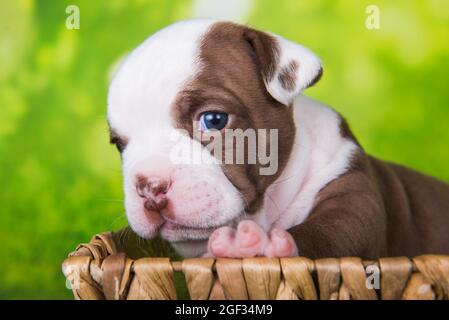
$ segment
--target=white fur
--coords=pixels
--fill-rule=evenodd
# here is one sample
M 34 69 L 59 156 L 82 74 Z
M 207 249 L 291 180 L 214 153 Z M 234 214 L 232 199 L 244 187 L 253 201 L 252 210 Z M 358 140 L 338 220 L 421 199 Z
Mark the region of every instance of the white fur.
M 213 21 L 199 19 L 176 23 L 160 31 L 152 36 L 130 54 L 122 64 L 111 85 L 108 98 L 108 118 L 111 126 L 118 134 L 127 138 L 129 142 L 123 154 L 124 191 L 126 212 L 131 227 L 140 235 L 148 238 L 153 237 L 158 230 L 159 225 L 149 222 L 143 207 L 143 200 L 136 192 L 136 177 L 140 175 L 148 177 L 157 176 L 171 181 L 172 185 L 169 190 L 170 205 L 176 208 L 176 218 L 174 222 L 186 230 L 161 229 L 162 235 L 173 241 L 180 241 L 189 236 L 204 239 L 206 232 L 202 230 L 189 230 L 189 228 L 203 228 L 218 227 L 237 217 L 242 212 L 244 204 L 240 194 L 226 177 L 214 157 L 203 149 L 201 144 L 187 137 L 177 141 L 172 140 L 174 128 L 172 117 L 170 113 L 175 99 L 185 86 L 199 71 L 201 67 L 198 57 L 201 37 L 207 32 Z M 209 164 L 204 166 L 176 164 L 170 161 L 170 151 L 175 144 L 200 149 Z
M 276 227 L 287 229 L 303 222 L 309 215 L 317 198 L 317 194 L 323 187 L 346 171 L 352 154 L 358 147 L 353 141 L 343 138 L 340 133 L 340 119 L 337 113 L 326 106 L 301 95 L 295 99 L 293 106 L 296 129 L 295 144 L 285 169 L 273 184 L 267 189 L 263 209 L 253 218 L 267 230 Z
M 153 139 L 157 144 L 159 140 L 155 133 L 165 137 L 172 128 L 171 119 L 169 112 L 175 98 L 189 80 L 201 69 L 197 60 L 199 52 L 199 42 L 202 36 L 214 21 L 201 19 L 179 22 L 161 30 L 150 37 L 130 54 L 121 65 L 110 86 L 108 101 L 108 119 L 115 129 L 120 131 L 121 136 L 132 137 L 140 133 L 144 128 L 151 129 Z

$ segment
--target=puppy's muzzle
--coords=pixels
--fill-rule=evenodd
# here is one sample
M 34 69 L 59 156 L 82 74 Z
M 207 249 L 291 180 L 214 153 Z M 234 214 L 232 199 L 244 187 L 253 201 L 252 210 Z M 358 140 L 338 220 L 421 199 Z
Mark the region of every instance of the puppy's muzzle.
M 137 180 L 136 184 L 136 188 L 137 194 L 141 197 L 145 199 L 144 203 L 144 207 L 149 210 L 154 211 L 160 211 L 166 207 L 168 203 L 168 200 L 166 194 L 168 190 L 170 185 L 168 181 L 158 177 L 154 177 L 148 178 L 140 176 Z

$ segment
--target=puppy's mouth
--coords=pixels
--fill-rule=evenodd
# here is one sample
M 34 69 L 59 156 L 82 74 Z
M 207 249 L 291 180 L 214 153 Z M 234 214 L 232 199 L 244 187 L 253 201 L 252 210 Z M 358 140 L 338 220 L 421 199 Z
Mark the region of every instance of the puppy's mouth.
M 167 217 L 162 213 L 153 211 L 151 210 L 145 209 L 145 214 L 149 222 L 153 224 L 156 228 L 156 233 L 160 234 L 161 237 L 171 242 L 174 242 L 207 240 L 212 233 L 218 228 L 225 226 L 231 226 L 235 224 L 235 218 L 223 224 L 211 227 L 207 227 L 187 226 L 177 222 Z

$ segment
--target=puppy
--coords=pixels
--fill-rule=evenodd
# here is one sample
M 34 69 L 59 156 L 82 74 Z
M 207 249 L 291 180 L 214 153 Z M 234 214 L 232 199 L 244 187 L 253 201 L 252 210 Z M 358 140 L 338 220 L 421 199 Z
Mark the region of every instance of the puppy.
M 313 258 L 351 256 L 373 259 L 382 256 L 411 256 L 427 253 L 449 253 L 449 186 L 435 179 L 397 165 L 381 161 L 366 154 L 353 135 L 344 119 L 331 108 L 301 95 L 302 90 L 316 83 L 322 74 L 321 62 L 311 51 L 281 37 L 232 23 L 201 19 L 179 22 L 167 27 L 150 37 L 127 57 L 112 81 L 108 97 L 108 119 L 112 142 L 122 154 L 126 214 L 131 228 L 142 238 L 161 237 L 169 241 L 183 256 L 246 257 L 258 256 L 279 257 L 299 255 Z M 266 133 L 256 137 L 258 147 L 273 151 L 275 156 L 270 163 L 259 157 L 252 161 L 224 161 L 222 156 L 239 150 L 240 146 L 224 143 L 212 152 L 208 143 L 220 140 L 227 131 Z M 200 155 L 201 161 L 176 161 L 177 149 Z M 244 151 L 247 160 L 251 152 Z

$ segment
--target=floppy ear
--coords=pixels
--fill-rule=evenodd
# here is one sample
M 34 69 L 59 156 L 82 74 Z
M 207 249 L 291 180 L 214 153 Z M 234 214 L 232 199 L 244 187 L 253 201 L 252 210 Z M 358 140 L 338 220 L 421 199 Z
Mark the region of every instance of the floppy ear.
M 315 84 L 320 78 L 322 74 L 322 69 L 320 61 L 309 49 L 276 35 L 274 35 L 248 28 L 245 32 L 244 36 L 251 46 L 254 54 L 267 90 L 273 98 L 285 105 L 291 105 L 294 99 L 302 90 Z

